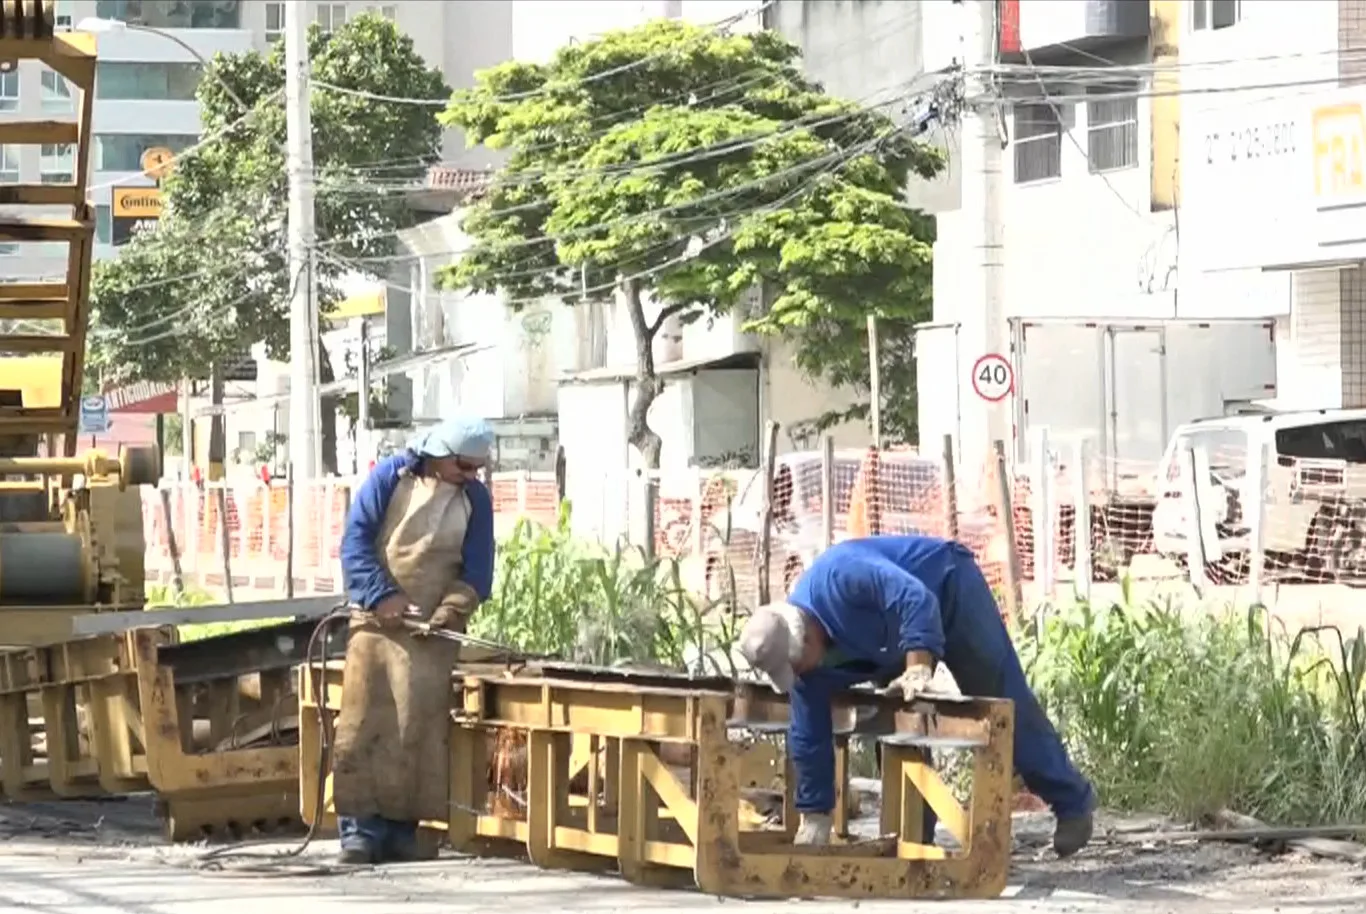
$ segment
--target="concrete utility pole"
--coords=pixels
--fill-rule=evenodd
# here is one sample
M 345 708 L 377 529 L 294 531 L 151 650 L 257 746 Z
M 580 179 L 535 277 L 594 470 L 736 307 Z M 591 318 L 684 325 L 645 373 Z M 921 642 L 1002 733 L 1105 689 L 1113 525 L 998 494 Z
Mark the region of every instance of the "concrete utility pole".
M 296 482 L 314 479 L 321 475 L 317 357 L 318 324 L 313 254 L 316 240 L 313 185 L 313 167 L 309 85 L 306 4 L 286 3 L 285 10 L 285 38 L 288 204 L 288 279 L 290 291 L 290 380 L 288 449 L 291 478 Z M 296 498 L 303 488 L 295 486 Z
M 960 385 L 963 414 L 961 425 L 960 464 L 967 480 L 976 478 L 987 466 L 994 440 L 1005 440 L 1008 454 L 1012 449 L 1010 411 L 1012 396 L 992 404 L 973 393 L 971 373 L 979 357 L 995 353 L 1010 358 L 1005 312 L 1004 211 L 1003 141 L 998 116 L 999 104 L 991 77 L 982 71 L 997 62 L 997 4 L 992 0 L 974 0 L 964 12 L 966 97 L 975 101 L 964 115 L 961 148 L 965 263 L 960 318 Z

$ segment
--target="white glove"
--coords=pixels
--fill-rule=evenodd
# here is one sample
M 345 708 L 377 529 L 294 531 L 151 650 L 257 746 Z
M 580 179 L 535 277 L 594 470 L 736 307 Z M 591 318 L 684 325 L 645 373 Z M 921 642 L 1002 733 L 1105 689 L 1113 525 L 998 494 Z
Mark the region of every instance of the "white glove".
M 909 667 L 898 677 L 889 684 L 886 690 L 888 694 L 894 695 L 899 691 L 906 702 L 929 691 L 933 677 L 933 670 L 929 666 L 915 665 Z
M 824 846 L 830 843 L 832 827 L 832 816 L 827 813 L 800 813 L 799 823 L 794 840 L 794 845 L 813 845 Z

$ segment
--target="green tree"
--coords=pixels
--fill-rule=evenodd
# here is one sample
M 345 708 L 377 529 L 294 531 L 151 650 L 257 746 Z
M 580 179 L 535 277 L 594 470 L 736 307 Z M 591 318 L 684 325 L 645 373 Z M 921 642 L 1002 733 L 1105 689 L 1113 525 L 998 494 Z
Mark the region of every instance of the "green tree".
M 101 377 L 114 382 L 209 377 L 210 368 L 242 360 L 254 343 L 265 342 L 273 358 L 288 358 L 288 297 L 296 278 L 287 275 L 287 197 L 283 46 L 278 42 L 267 52 L 215 56 L 198 89 L 206 139 L 194 153 L 179 159 L 165 182 L 165 213 L 157 229 L 123 247 L 118 258 L 98 264 L 92 282 L 92 321 L 99 329 L 90 358 Z M 308 44 L 313 79 L 351 92 L 314 87 L 311 100 L 318 250 L 315 260 L 320 311 L 324 314 L 340 299 L 339 278 L 350 271 L 347 260 L 390 254 L 396 245 L 395 232 L 415 221 L 400 186 L 417 180 L 439 152 L 441 129 L 426 106 L 370 99 L 356 92 L 411 100 L 443 97 L 451 92 L 438 69 L 429 67 L 392 23 L 372 13 L 353 19 L 330 35 L 312 27 Z M 335 404 L 323 404 L 324 462 L 335 468 Z M 319 351 L 320 380 L 332 381 L 327 353 Z M 250 106 L 245 113 L 233 96 Z M 370 176 L 382 172 L 382 185 Z
M 901 203 L 909 175 L 931 176 L 943 166 L 940 154 L 897 127 L 887 113 L 907 104 L 906 97 L 876 109 L 832 97 L 802 75 L 797 48 L 771 32 L 733 35 L 664 19 L 559 50 L 547 65 L 510 62 L 477 74 L 477 86 L 457 93 L 440 120 L 465 129 L 470 142 L 508 151 L 506 161 L 488 192 L 463 222 L 474 246 L 442 278 L 447 287 L 502 291 L 514 306 L 548 295 L 573 303 L 613 296 L 626 307 L 636 338 L 636 374 L 627 435 L 648 465 L 657 465 L 660 441 L 645 421 L 649 407 L 662 391 L 651 346 L 664 320 L 673 314 L 685 321 L 735 310 L 757 286 L 768 290 L 769 306 L 748 322 L 752 330 L 794 338 L 802 365 L 817 376 L 844 369 L 850 353 L 828 354 L 828 328 L 864 327 L 868 312 L 889 320 L 924 315 L 931 288 L 930 219 Z

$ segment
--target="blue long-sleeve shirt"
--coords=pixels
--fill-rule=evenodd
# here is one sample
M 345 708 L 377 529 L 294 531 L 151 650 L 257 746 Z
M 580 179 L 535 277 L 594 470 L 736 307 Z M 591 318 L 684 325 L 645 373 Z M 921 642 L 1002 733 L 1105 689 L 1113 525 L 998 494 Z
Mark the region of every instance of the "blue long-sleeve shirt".
M 386 570 L 381 557 L 382 545 L 378 542 L 388 507 L 403 471 L 418 472 L 422 458 L 411 450 L 384 459 L 378 463 L 354 494 L 343 532 L 340 553 L 346 588 L 352 602 L 366 609 L 374 609 L 380 602 L 400 589 Z M 488 489 L 478 480 L 469 480 L 463 486 L 471 507 L 462 552 L 463 563 L 460 579 L 473 589 L 481 601 L 489 599 L 493 585 L 495 544 L 492 500 Z
M 834 755 L 831 698 L 836 691 L 864 682 L 887 682 L 905 670 L 905 654 L 921 649 L 942 660 L 945 648 L 945 626 L 943 596 L 954 565 L 965 559 L 960 546 L 938 538 L 915 536 L 880 536 L 842 541 L 821 553 L 795 583 L 788 602 L 805 611 L 823 626 L 829 639 L 823 666 L 798 677 L 791 692 L 788 747 L 797 775 L 796 808 L 808 812 L 829 812 L 835 804 Z

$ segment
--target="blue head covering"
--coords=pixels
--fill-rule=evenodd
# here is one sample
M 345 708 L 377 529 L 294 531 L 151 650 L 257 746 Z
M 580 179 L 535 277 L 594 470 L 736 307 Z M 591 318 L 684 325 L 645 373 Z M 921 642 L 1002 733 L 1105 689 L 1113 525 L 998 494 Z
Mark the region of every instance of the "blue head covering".
M 494 441 L 494 433 L 490 424 L 485 420 L 471 414 L 462 414 L 446 420 L 431 428 L 414 439 L 410 445 L 411 450 L 422 456 L 436 458 L 459 456 L 477 460 L 488 460 Z

